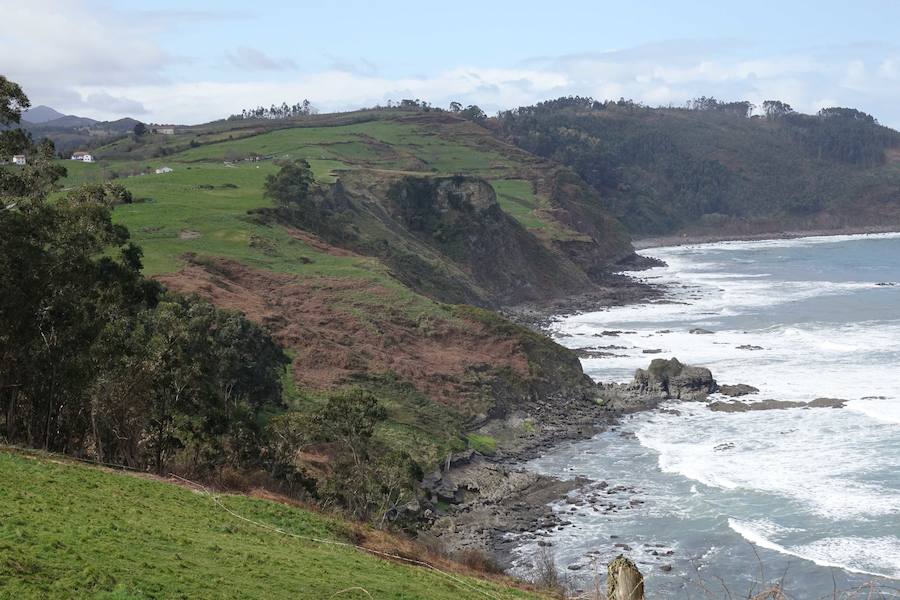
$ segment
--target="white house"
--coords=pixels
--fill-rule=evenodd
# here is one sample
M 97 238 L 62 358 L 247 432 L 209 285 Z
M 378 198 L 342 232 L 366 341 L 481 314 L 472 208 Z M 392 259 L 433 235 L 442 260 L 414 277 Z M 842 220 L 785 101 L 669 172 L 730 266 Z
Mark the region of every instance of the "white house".
M 14 155 L 12 159 L 13 164 L 24 166 L 26 163 L 26 156 L 21 154 L 19 155 Z
M 165 125 L 164 126 L 160 126 L 156 128 L 157 132 L 164 135 L 175 135 L 175 126 Z
M 172 172 L 173 170 L 172 168 L 165 166 L 156 169 L 155 172 L 157 174 L 163 174 Z
M 87 152 L 83 151 L 75 151 L 71 156 L 71 160 L 75 160 L 84 162 L 89 163 L 93 162 L 94 160 L 91 154 Z

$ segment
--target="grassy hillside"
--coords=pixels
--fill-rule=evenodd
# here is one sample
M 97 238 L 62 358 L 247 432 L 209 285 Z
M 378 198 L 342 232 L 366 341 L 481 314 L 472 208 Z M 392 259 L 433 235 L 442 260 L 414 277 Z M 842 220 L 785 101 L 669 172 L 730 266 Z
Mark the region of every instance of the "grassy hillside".
M 565 196 L 552 193 L 553 183 L 561 174 L 558 167 L 496 140 L 488 131 L 470 122 L 447 115 L 420 113 L 414 115 L 366 113 L 355 116 L 340 115 L 255 125 L 236 122 L 231 130 L 222 130 L 223 123 L 184 129 L 174 136 L 149 136 L 136 143 L 131 137 L 96 150 L 101 163 L 93 166 L 95 172 L 122 175 L 141 173 L 165 165 L 178 171 L 193 170 L 178 183 L 204 185 L 205 170 L 215 167 L 258 170 L 260 183 L 274 159 L 308 159 L 321 183 L 334 182 L 342 171 L 359 170 L 384 174 L 449 175 L 462 174 L 484 178 L 494 187 L 502 207 L 532 234 L 544 242 L 551 252 L 558 251 L 555 242 L 581 241 L 585 245 L 603 246 L 603 252 L 596 255 L 607 265 L 631 254 L 630 243 L 619 226 L 602 215 L 585 216 L 578 211 L 579 196 L 591 195 L 586 185 L 579 194 Z M 138 185 L 130 176 L 124 182 L 138 194 L 149 193 L 160 183 L 155 179 Z M 242 193 L 261 199 L 261 185 L 247 181 Z M 178 191 L 186 198 L 192 190 L 182 188 Z
M 223 122 L 179 130 L 175 136 L 148 135 L 136 142 L 131 136 L 96 150 L 96 165 L 62 161 L 70 171 L 63 188 L 113 178 L 131 191 L 135 202 L 116 206 L 113 216 L 143 249 L 145 270 L 175 291 L 198 294 L 221 307 L 240 310 L 269 329 L 292 355 L 289 404 L 302 412 L 320 405 L 329 390 L 353 386 L 370 389 L 388 410 L 388 420 L 379 425 L 378 437 L 414 456 L 422 469 L 429 469 L 449 453 L 473 445 L 466 434 L 489 418 L 501 416 L 550 392 L 583 393 L 584 380 L 576 356 L 548 340 L 537 343 L 529 330 L 511 325 L 498 328 L 491 314 L 458 306 L 460 302 L 486 306 L 585 291 L 616 262 L 634 255 L 624 230 L 597 207 L 591 191 L 574 173 L 498 141 L 481 127 L 449 115 L 388 113 L 317 117 L 293 122 Z M 283 216 L 263 193 L 265 179 L 279 170 L 278 161 L 307 158 L 340 227 L 339 236 L 326 218 L 310 222 Z M 434 216 L 427 228 L 412 227 L 411 207 Z M 458 208 L 449 198 L 466 197 Z M 155 174 L 164 165 L 173 172 Z
M 600 103 L 581 98 L 566 98 L 512 111 L 501 116 L 500 123 L 504 136 L 524 149 L 569 165 L 603 194 L 603 206 L 619 217 L 632 233 L 641 236 L 677 233 L 748 234 L 794 229 L 824 229 L 867 226 L 900 227 L 900 135 L 853 109 L 828 109 L 815 116 L 790 112 L 747 118 L 745 105 L 708 102 L 702 110 L 645 107 L 627 102 Z
M 246 522 L 225 511 L 207 495 L 186 488 L 147 478 L 120 474 L 54 459 L 0 452 L 0 563 L 0 599 L 101 598 L 116 599 L 175 598 L 393 598 L 398 599 L 535 598 L 540 595 L 511 587 L 505 580 L 488 581 L 457 572 L 447 577 L 433 570 L 383 559 L 352 547 L 350 543 L 421 559 L 421 550 L 379 533 L 285 504 L 237 495 L 219 495 L 222 506 L 261 525 Z M 300 537 L 286 536 L 264 527 L 274 527 Z

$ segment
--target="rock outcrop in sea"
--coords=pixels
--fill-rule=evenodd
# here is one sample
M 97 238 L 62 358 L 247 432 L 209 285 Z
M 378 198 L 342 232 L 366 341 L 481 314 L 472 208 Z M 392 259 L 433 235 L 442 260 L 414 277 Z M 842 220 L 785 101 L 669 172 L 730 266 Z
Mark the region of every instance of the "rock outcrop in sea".
M 663 401 L 675 399 L 685 401 L 705 401 L 709 395 L 718 391 L 719 387 L 710 370 L 704 367 L 685 365 L 673 357 L 672 359 L 654 359 L 646 369 L 637 369 L 632 382 L 624 384 L 617 383 L 599 384 L 597 394 L 602 405 L 609 410 L 619 413 L 630 413 L 655 408 Z
M 738 384 L 734 385 L 719 385 L 718 393 L 731 397 L 736 397 L 759 393 L 759 388 L 745 384 Z
M 666 399 L 675 399 L 693 401 L 705 401 L 708 395 L 718 391 L 718 386 L 709 368 L 684 365 L 675 358 L 671 359 L 654 359 L 646 370 L 638 369 L 635 374 L 633 384 L 640 393 L 663 394 Z

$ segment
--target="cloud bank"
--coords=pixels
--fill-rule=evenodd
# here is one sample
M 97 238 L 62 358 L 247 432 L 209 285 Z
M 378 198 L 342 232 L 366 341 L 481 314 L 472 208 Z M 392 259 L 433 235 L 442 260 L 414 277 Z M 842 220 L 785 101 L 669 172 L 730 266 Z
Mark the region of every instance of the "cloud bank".
M 210 13 L 130 13 L 112 10 L 97 11 L 79 3 L 37 0 L 9 9 L 4 16 L 4 32 L 0 37 L 0 72 L 23 84 L 35 104 L 44 103 L 64 112 L 105 119 L 131 115 L 150 121 L 192 124 L 224 117 L 246 107 L 309 99 L 321 110 L 346 110 L 406 98 L 419 98 L 444 107 L 452 101 L 478 104 L 489 113 L 564 95 L 577 94 L 603 99 L 629 98 L 653 105 L 681 104 L 701 94 L 727 100 L 745 99 L 758 104 L 765 99 L 780 99 L 807 113 L 832 105 L 853 106 L 871 113 L 886 125 L 900 126 L 900 48 L 885 43 L 799 49 L 774 54 L 741 40 L 666 40 L 630 48 L 524 59 L 515 64 L 447 66 L 427 75 L 384 75 L 379 67 L 363 57 L 345 58 L 325 55 L 327 64 L 318 72 L 304 71 L 300 61 L 291 57 L 278 57 L 238 41 L 211 66 L 199 58 L 171 53 L 160 40 L 163 33 L 188 23 L 230 18 L 234 15 Z

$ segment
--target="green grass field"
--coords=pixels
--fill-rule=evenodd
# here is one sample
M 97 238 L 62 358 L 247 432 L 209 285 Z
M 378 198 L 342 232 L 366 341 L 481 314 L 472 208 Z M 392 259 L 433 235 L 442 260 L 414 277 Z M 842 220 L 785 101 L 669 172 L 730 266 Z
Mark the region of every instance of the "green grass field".
M 548 223 L 537 216 L 534 211 L 542 206 L 541 201 L 535 194 L 529 181 L 517 179 L 509 180 L 492 180 L 491 184 L 496 192 L 498 203 L 505 212 L 519 221 L 522 226 L 528 229 L 544 229 L 548 227 Z
M 508 178 L 523 167 L 490 145 L 484 133 L 473 133 L 471 124 L 429 125 L 398 119 L 381 119 L 359 123 L 322 127 L 293 127 L 255 134 L 244 131 L 207 135 L 161 136 L 148 137 L 148 143 L 167 148 L 191 139 L 217 139 L 216 143 L 206 143 L 164 157 L 104 159 L 104 147 L 96 151 L 100 161 L 90 164 L 61 160 L 69 174 L 61 183 L 63 189 L 102 181 L 113 174 L 132 192 L 138 202 L 115 208 L 114 219 L 130 229 L 134 240 L 144 248 L 145 271 L 151 275 L 177 271 L 183 266 L 185 253 L 230 258 L 252 266 L 306 276 L 366 277 L 384 282 L 390 279 L 375 261 L 335 257 L 323 254 L 290 237 L 283 229 L 253 224 L 247 217 L 247 210 L 272 205 L 262 194 L 265 177 L 279 169 L 274 160 L 246 161 L 247 156 L 308 159 L 318 182 L 334 183 L 342 170 L 368 168 L 441 174 L 468 173 L 491 178 L 502 208 L 528 229 L 540 230 L 542 235 L 567 237 L 562 227 L 539 212 L 546 202 L 535 196 L 529 180 Z M 111 151 L 134 141 L 125 137 L 106 150 Z M 166 165 L 174 172 L 156 176 L 152 170 Z
M 320 252 L 289 236 L 283 228 L 260 225 L 248 219 L 247 210 L 273 205 L 271 201 L 263 197 L 263 184 L 267 175 L 278 170 L 273 163 L 246 164 L 230 167 L 219 164 L 187 164 L 167 160 L 152 166 L 170 165 L 174 169 L 172 173 L 134 176 L 116 180 L 131 191 L 135 199 L 133 204 L 117 206 L 113 212 L 114 220 L 128 227 L 134 241 L 144 249 L 145 272 L 150 275 L 177 271 L 184 263 L 182 257 L 188 253 L 229 258 L 260 268 L 309 276 L 339 276 L 364 277 L 379 281 L 388 281 L 375 261 L 361 258 L 337 257 Z M 64 188 L 76 185 L 87 178 L 87 169 L 75 169 L 62 183 Z M 98 165 L 75 165 L 98 169 Z
M 414 124 L 391 120 L 381 120 L 357 124 L 327 127 L 298 127 L 278 130 L 253 136 L 202 145 L 174 155 L 177 160 L 190 162 L 201 161 L 220 161 L 243 158 L 252 154 L 277 158 L 305 158 L 309 160 L 329 160 L 346 165 L 363 163 L 384 168 L 407 169 L 412 161 L 424 163 L 423 169 L 445 174 L 461 172 L 472 173 L 500 173 L 512 166 L 510 160 L 499 153 L 428 131 Z
M 152 161 L 150 167 L 170 166 L 174 171 L 164 174 L 148 174 L 116 179 L 133 193 L 135 203 L 117 206 L 113 212 L 113 220 L 128 227 L 133 239 L 144 251 L 144 271 L 148 276 L 176 272 L 184 266 L 188 254 L 196 255 L 199 259 L 219 257 L 234 260 L 251 267 L 309 278 L 332 278 L 362 280 L 383 287 L 384 296 L 348 295 L 341 300 L 347 309 L 364 317 L 387 307 L 414 321 L 429 318 L 449 319 L 451 315 L 446 308 L 410 290 L 390 275 L 388 270 L 378 259 L 358 256 L 337 256 L 318 250 L 291 236 L 285 228 L 257 223 L 248 217 L 247 210 L 271 206 L 273 202 L 262 195 L 265 177 L 279 169 L 273 162 L 241 163 L 229 167 L 221 163 L 183 163 L 176 160 Z M 89 168 L 102 168 L 104 164 L 86 165 L 65 160 L 77 166 L 62 183 L 64 189 L 82 182 L 90 173 Z
M 5 600 L 94 598 L 119 600 L 157 598 L 287 598 L 294 599 L 361 598 L 458 600 L 472 598 L 529 598 L 538 596 L 493 582 L 463 577 L 460 583 L 430 570 L 381 559 L 356 549 L 290 537 L 238 519 L 217 506 L 208 495 L 152 479 L 111 472 L 60 460 L 0 452 L 0 597 Z M 219 497 L 224 505 L 243 517 L 305 537 L 347 543 L 351 533 L 340 521 L 283 504 L 236 495 L 224 495 Z
M 181 267 L 185 253 L 230 258 L 255 267 L 307 276 L 339 276 L 362 277 L 384 280 L 375 262 L 364 259 L 336 257 L 317 251 L 289 236 L 284 228 L 261 225 L 248 220 L 247 210 L 272 205 L 271 201 L 263 197 L 263 186 L 266 176 L 278 169 L 273 163 L 251 164 L 229 167 L 219 164 L 187 165 L 170 161 L 174 172 L 159 175 L 151 174 L 118 180 L 130 190 L 136 199 L 134 204 L 118 206 L 114 212 L 115 220 L 129 228 L 135 241 L 144 248 L 146 273 L 151 274 L 173 272 Z
M 104 179 L 103 170 L 99 163 L 84 163 L 79 161 L 67 160 L 61 160 L 57 162 L 67 169 L 67 176 L 61 184 L 67 188 L 92 183 L 101 183 Z

